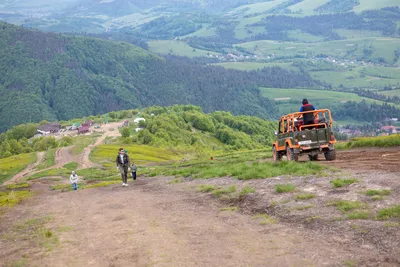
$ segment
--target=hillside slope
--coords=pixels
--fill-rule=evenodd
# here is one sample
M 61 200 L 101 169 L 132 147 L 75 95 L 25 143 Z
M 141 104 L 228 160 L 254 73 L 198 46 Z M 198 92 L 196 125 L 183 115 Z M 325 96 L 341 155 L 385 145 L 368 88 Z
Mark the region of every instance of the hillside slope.
M 313 81 L 309 76 L 277 68 L 269 68 L 259 72 L 243 72 L 214 67 L 203 66 L 181 58 L 164 58 L 158 57 L 130 44 L 105 41 L 99 39 L 79 37 L 72 37 L 29 30 L 0 22 L 0 100 L 0 132 L 12 126 L 30 121 L 51 120 L 63 120 L 122 109 L 126 109 L 154 105 L 189 104 L 199 105 L 207 112 L 218 110 L 228 110 L 236 114 L 258 115 L 264 117 L 274 115 L 274 104 L 261 96 L 257 86 L 278 87 L 312 86 Z

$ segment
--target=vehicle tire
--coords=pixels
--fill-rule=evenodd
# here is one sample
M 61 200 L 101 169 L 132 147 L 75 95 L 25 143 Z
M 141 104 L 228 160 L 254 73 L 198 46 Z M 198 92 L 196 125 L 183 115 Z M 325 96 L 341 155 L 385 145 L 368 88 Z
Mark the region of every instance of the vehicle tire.
M 296 154 L 294 153 L 294 149 L 293 149 L 289 147 L 286 148 L 286 152 L 287 160 L 290 161 L 298 161 L 298 154 Z
M 318 159 L 319 155 L 317 154 L 315 155 L 307 155 L 309 156 L 309 160 L 312 161 L 318 161 Z
M 324 153 L 326 154 L 324 154 L 327 161 L 331 161 L 336 160 L 336 151 L 334 150 L 330 150 L 326 152 Z
M 273 150 L 273 160 L 276 162 L 280 161 L 282 159 L 282 155 L 281 153 L 277 151 L 276 147 L 274 145 Z

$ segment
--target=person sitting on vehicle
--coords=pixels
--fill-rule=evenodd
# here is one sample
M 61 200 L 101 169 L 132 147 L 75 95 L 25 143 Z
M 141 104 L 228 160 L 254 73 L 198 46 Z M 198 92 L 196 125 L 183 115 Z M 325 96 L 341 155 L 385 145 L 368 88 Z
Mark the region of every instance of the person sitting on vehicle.
M 303 124 L 305 125 L 314 124 L 314 120 L 315 118 L 313 113 L 311 112 L 309 113 L 307 113 L 303 114 Z M 305 112 L 309 111 L 316 110 L 314 106 L 311 104 L 309 104 L 307 99 L 303 99 L 302 104 L 303 104 L 301 108 L 300 107 L 300 112 Z

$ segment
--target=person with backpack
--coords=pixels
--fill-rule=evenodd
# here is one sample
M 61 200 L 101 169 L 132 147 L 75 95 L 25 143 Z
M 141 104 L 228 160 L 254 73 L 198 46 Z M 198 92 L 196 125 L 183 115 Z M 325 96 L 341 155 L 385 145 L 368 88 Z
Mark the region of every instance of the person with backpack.
M 71 175 L 70 176 L 70 181 L 73 187 L 74 188 L 72 189 L 76 191 L 77 189 L 77 184 L 79 180 L 78 174 L 77 176 L 75 172 L 76 171 L 72 171 Z
M 128 185 L 127 180 L 128 172 L 130 165 L 130 160 L 128 155 L 124 149 L 122 148 L 120 148 L 117 156 L 116 159 L 117 170 L 119 170 L 120 171 L 123 183 L 122 186 L 125 187 L 123 186 L 127 187 Z
M 313 112 L 310 112 L 303 114 L 303 124 L 305 125 L 314 124 L 314 120 L 315 118 Z M 311 104 L 309 104 L 307 99 L 303 99 L 301 109 L 300 107 L 300 112 L 305 112 L 309 111 L 316 110 L 314 106 Z

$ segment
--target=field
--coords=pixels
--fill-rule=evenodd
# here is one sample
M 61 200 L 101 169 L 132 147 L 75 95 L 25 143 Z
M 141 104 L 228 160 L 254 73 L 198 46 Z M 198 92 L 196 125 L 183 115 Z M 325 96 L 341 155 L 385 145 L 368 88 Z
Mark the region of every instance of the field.
M 256 70 L 261 69 L 267 67 L 280 67 L 286 69 L 297 71 L 298 70 L 296 67 L 292 66 L 292 63 L 280 63 L 276 62 L 270 63 L 250 62 L 229 62 L 225 63 L 218 63 L 213 65 L 221 66 L 228 69 L 234 69 L 246 71 Z
M 238 44 L 237 46 L 245 49 L 250 52 L 260 56 L 266 56 L 274 53 L 276 56 L 281 57 L 292 58 L 297 56 L 301 56 L 309 58 L 321 54 L 333 57 L 337 59 L 343 58 L 352 59 L 363 56 L 363 50 L 366 46 L 372 49 L 372 54 L 367 59 L 379 58 L 380 57 L 390 63 L 394 63 L 394 51 L 400 47 L 400 40 L 395 38 L 359 38 L 355 39 L 323 42 L 310 43 L 290 42 L 264 41 L 256 41 Z
M 198 49 L 196 49 L 190 46 L 186 43 L 181 41 L 165 40 L 160 40 L 158 41 L 149 41 L 148 43 L 149 47 L 149 51 L 154 53 L 161 54 L 171 54 L 181 56 L 194 57 L 198 57 L 207 56 L 210 54 L 214 54 L 212 55 L 219 54 L 214 52 Z
M 345 102 L 349 101 L 360 102 L 364 100 L 368 103 L 376 102 L 381 104 L 381 101 L 377 101 L 367 98 L 361 97 L 353 93 L 349 93 L 329 91 L 318 90 L 296 89 L 267 88 L 266 88 L 261 88 L 261 91 L 264 96 L 272 99 L 276 99 L 276 103 L 280 114 L 285 114 L 298 111 L 301 105 L 301 99 L 306 98 L 317 108 L 331 108 L 339 105 Z
M 315 79 L 325 82 L 329 84 L 336 88 L 342 85 L 347 88 L 360 87 L 371 89 L 383 88 L 388 85 L 396 85 L 400 83 L 400 79 L 397 74 L 394 76 L 389 76 L 389 73 L 395 73 L 397 69 L 396 68 L 372 67 L 357 67 L 344 71 L 314 71 L 310 72 L 311 76 Z
M 180 152 L 174 152 L 170 149 L 165 149 L 146 146 L 140 146 L 136 145 L 134 146 L 124 146 L 130 156 L 131 160 L 135 162 L 140 164 L 147 163 L 162 162 L 181 159 Z M 95 148 L 90 154 L 91 158 L 94 162 L 109 162 L 114 163 L 118 151 L 121 145 L 100 145 Z
M 33 164 L 36 160 L 36 155 L 35 153 L 32 153 L 28 154 L 21 154 L 19 155 L 6 158 L 0 159 L 0 184 L 4 183 L 6 181 L 11 178 L 16 174 L 25 169 L 28 164 Z
M 400 97 L 400 89 L 396 89 L 398 90 L 384 91 L 380 91 L 379 93 L 389 96 L 396 96 Z

